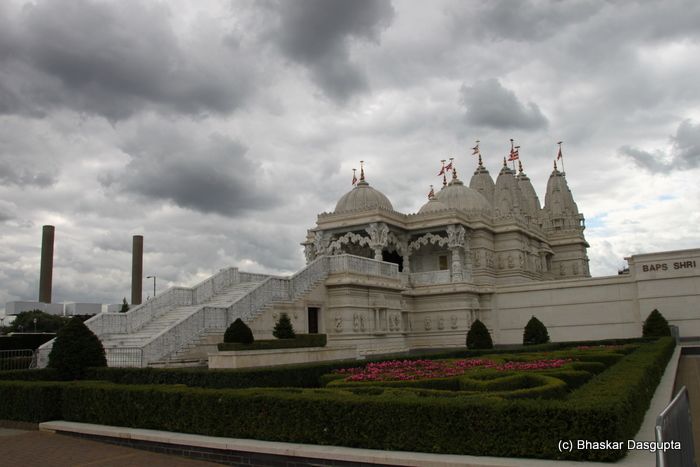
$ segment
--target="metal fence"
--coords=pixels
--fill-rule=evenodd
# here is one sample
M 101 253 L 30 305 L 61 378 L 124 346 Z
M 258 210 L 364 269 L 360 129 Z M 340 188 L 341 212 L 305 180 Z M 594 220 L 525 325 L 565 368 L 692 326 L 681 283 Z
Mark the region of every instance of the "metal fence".
M 668 406 L 661 412 L 657 418 L 655 430 L 657 444 L 656 459 L 656 467 L 696 467 L 691 416 L 689 400 L 687 389 L 684 385 Z M 672 444 L 680 442 L 680 450 Z
M 106 353 L 107 365 L 110 367 L 132 367 L 139 368 L 143 366 L 143 351 L 141 348 L 133 347 L 124 347 L 120 348 L 112 348 L 106 349 Z
M 35 352 L 31 349 L 18 349 L 14 350 L 0 350 L 0 371 L 5 370 L 11 370 L 28 369 L 33 367 L 32 364 L 35 361 L 34 356 Z

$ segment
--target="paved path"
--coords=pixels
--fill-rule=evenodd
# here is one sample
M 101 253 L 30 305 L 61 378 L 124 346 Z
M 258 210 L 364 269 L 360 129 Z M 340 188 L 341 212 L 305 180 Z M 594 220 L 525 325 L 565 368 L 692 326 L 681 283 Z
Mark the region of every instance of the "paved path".
M 682 386 L 686 386 L 688 391 L 693 427 L 694 447 L 697 459 L 700 452 L 700 355 L 683 355 L 680 359 L 674 389 L 674 395 L 679 391 Z
M 4 467 L 133 467 L 141 466 L 156 467 L 221 467 L 217 464 L 170 455 L 156 453 L 68 436 L 36 431 L 0 428 L 0 464 Z

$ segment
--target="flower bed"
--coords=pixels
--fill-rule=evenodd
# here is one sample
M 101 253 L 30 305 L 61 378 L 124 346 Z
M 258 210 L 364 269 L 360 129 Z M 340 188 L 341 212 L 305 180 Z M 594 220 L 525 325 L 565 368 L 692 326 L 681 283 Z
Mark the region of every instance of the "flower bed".
M 493 369 L 501 371 L 526 371 L 559 368 L 573 361 L 569 359 L 545 359 L 533 361 L 513 361 L 499 362 L 487 359 L 433 360 L 407 360 L 370 363 L 363 367 L 342 369 L 336 370 L 332 373 L 339 375 L 347 375 L 343 380 L 347 382 L 378 381 L 407 381 L 423 379 L 445 378 L 463 375 L 470 370 L 476 368 Z

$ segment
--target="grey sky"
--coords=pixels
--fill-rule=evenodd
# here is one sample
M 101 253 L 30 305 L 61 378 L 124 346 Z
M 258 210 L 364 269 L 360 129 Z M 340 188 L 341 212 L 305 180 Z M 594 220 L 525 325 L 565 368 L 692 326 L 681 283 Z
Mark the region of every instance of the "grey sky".
M 700 3 L 695 0 L 662 2 L 554 1 L 392 1 L 388 0 L 202 1 L 13 0 L 0 3 L 0 302 L 37 298 L 41 225 L 56 225 L 54 300 L 116 303 L 129 296 L 131 235 L 145 236 L 145 274 L 158 274 L 159 285 L 192 284 L 225 266 L 272 273 L 293 273 L 303 265 L 300 243 L 319 212 L 332 210 L 338 198 L 349 189 L 352 172 L 365 159 L 368 181 L 387 195 L 397 210 L 414 213 L 424 202 L 442 158 L 455 157 L 461 178 L 468 179 L 476 163 L 468 151 L 479 138 L 487 167 L 495 175 L 513 137 L 521 147 L 521 158 L 541 200 L 559 140 L 563 140 L 567 178 L 579 207 L 586 217 L 593 275 L 615 274 L 627 254 L 698 247 L 700 189 L 696 181 L 700 164 L 700 60 Z

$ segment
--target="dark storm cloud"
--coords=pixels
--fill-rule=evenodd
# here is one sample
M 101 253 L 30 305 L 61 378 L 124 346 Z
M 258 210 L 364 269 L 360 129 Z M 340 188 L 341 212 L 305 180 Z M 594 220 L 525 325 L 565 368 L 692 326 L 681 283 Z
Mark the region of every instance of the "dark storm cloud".
M 545 1 L 523 1 L 497 0 L 475 4 L 475 8 L 460 8 L 452 11 L 452 17 L 453 26 L 460 35 L 467 34 L 476 39 L 527 41 L 541 41 L 549 38 L 559 33 L 570 24 L 584 21 L 595 13 L 605 4 L 601 1 L 573 1 L 563 2 L 551 0 Z
M 216 213 L 226 216 L 236 216 L 247 212 L 269 208 L 278 197 L 265 189 L 266 184 L 260 181 L 262 174 L 259 164 L 246 157 L 247 148 L 228 137 L 215 134 L 205 138 L 198 138 L 193 135 L 183 135 L 173 132 L 147 132 L 142 130 L 141 134 L 126 143 L 121 149 L 132 157 L 123 171 L 109 174 L 100 179 L 104 187 L 115 185 L 120 191 L 136 194 L 148 200 L 168 200 L 181 207 L 205 213 Z
M 295 2 L 282 1 L 278 4 L 279 22 L 279 29 L 274 32 L 274 40 L 285 55 L 292 60 L 307 67 L 313 80 L 328 97 L 341 102 L 358 93 L 366 90 L 368 86 L 366 76 L 358 66 L 350 60 L 349 46 L 352 39 L 357 39 L 378 42 L 382 30 L 390 25 L 394 15 L 394 10 L 389 0 L 363 0 L 350 2 L 343 0 L 304 0 Z
M 462 104 L 466 110 L 465 116 L 468 123 L 479 126 L 500 129 L 517 129 L 530 130 L 544 128 L 548 125 L 547 120 L 535 103 L 530 102 L 523 104 L 517 97 L 514 92 L 502 86 L 498 79 L 477 80 L 472 86 L 462 85 L 460 91 Z
M 171 12 L 165 5 L 130 2 L 105 3 L 86 0 L 44 1 L 27 5 L 14 13 L 12 28 L 0 33 L 0 66 L 0 112 L 32 115 L 55 108 L 69 108 L 77 111 L 102 115 L 112 120 L 123 119 L 148 107 L 186 113 L 226 113 L 240 105 L 248 88 L 248 79 L 240 70 L 231 51 L 227 49 L 228 57 L 217 56 L 215 50 L 220 44 L 206 44 L 193 53 L 175 36 L 170 23 Z
M 624 146 L 619 149 L 620 153 L 630 158 L 640 167 L 654 173 L 668 173 L 678 170 L 692 169 L 700 167 L 700 124 L 694 124 L 691 120 L 687 119 L 680 124 L 677 130 L 676 135 L 671 137 L 672 146 L 668 153 L 660 150 L 651 152 L 628 146 Z

